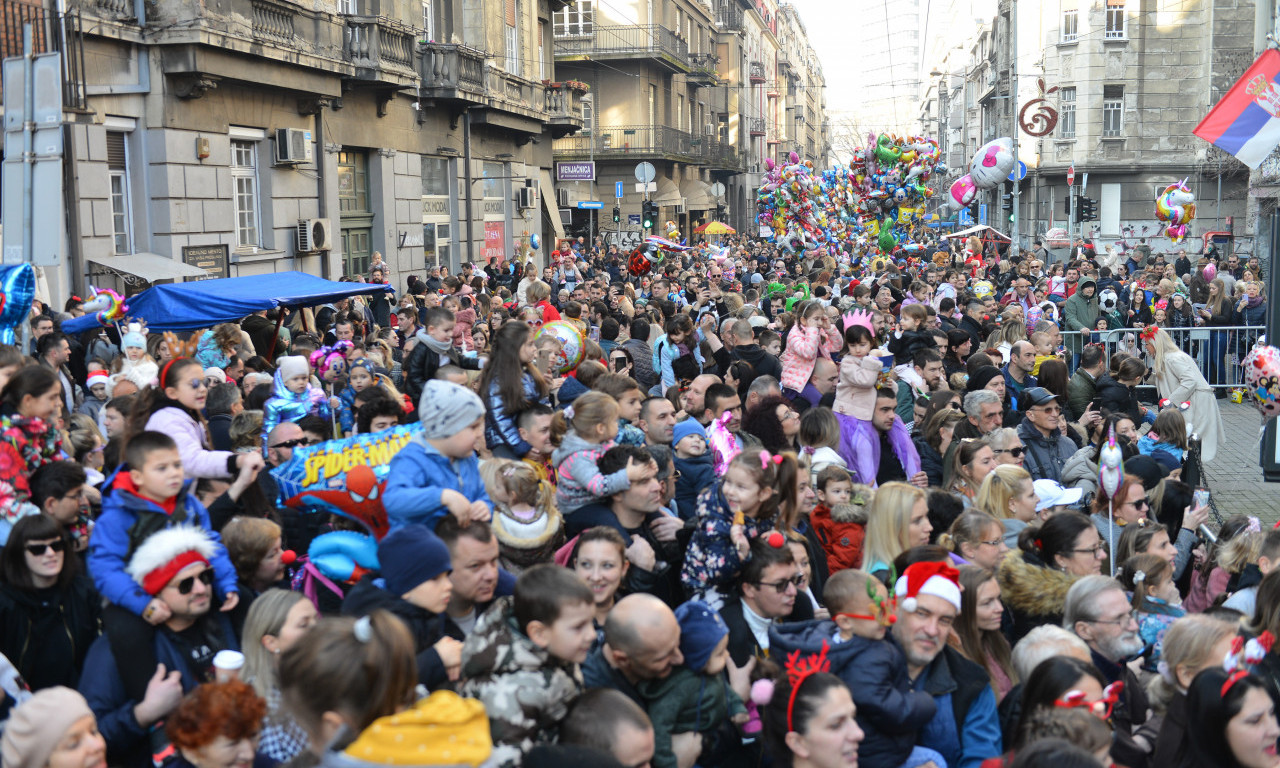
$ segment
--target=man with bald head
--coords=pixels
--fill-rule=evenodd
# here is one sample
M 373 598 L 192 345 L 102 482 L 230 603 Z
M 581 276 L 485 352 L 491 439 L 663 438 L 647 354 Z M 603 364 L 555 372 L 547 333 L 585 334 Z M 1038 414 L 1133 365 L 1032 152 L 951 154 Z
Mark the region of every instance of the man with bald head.
M 581 665 L 586 688 L 611 688 L 622 692 L 642 707 L 647 705 L 636 688 L 639 681 L 663 679 L 669 676 L 675 667 L 683 662 L 680 646 L 680 627 L 671 608 L 658 598 L 646 593 L 633 593 L 618 601 L 606 618 L 603 643 Z
M 804 389 L 792 400 L 792 406 L 798 412 L 802 413 L 812 407 L 823 406 L 832 407 L 834 403 L 835 392 L 839 377 L 839 366 L 828 358 L 819 357 L 815 362 L 812 374 Z
M 722 383 L 720 377 L 713 374 L 701 374 L 693 379 L 688 388 L 681 396 L 682 403 L 684 412 L 690 417 L 697 419 L 705 427 L 709 420 L 704 422 L 705 394 L 708 388 L 714 384 Z
M 756 341 L 751 324 L 745 319 L 739 319 L 731 325 L 733 345 L 730 353 L 734 362 L 742 362 L 750 366 L 738 366 L 738 387 L 740 397 L 746 400 L 748 390 L 755 379 L 760 376 L 771 376 L 776 380 L 780 380 L 782 375 L 782 367 L 778 358 L 765 351 Z M 724 343 L 729 344 L 729 336 Z

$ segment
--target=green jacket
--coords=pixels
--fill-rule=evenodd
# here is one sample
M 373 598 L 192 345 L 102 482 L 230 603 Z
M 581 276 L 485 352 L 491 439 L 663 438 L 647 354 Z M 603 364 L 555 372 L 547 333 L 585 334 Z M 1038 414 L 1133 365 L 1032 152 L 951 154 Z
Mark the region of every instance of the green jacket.
M 642 681 L 637 684 L 637 689 L 646 702 L 646 708 L 653 725 L 655 736 L 655 751 L 652 763 L 653 768 L 676 768 L 676 759 L 671 746 L 672 733 L 696 732 L 703 733 L 713 730 L 733 715 L 746 712 L 743 702 L 728 684 L 725 673 L 712 676 L 701 674 L 682 666 L 677 668 L 666 678 Z

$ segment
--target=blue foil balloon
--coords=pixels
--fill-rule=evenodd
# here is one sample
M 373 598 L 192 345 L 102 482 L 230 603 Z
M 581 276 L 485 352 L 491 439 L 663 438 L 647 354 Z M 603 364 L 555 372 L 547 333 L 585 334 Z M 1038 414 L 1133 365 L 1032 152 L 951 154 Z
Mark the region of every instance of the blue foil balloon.
M 24 264 L 0 268 L 0 343 L 11 345 L 16 343 L 15 332 L 26 319 L 31 308 L 35 290 L 35 273 L 32 265 Z
M 540 235 L 536 233 L 530 235 L 530 247 L 535 251 L 540 249 Z

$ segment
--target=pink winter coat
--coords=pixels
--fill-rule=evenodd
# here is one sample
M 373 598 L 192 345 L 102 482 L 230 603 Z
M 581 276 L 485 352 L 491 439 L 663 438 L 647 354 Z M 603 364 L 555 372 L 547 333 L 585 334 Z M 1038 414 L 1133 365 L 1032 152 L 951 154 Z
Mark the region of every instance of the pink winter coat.
M 843 345 L 843 339 L 839 331 L 833 327 L 826 329 L 825 333 L 816 327 L 806 327 L 797 323 L 787 335 L 786 348 L 783 352 L 780 359 L 783 370 L 781 384 L 784 388 L 799 392 L 803 390 L 811 377 L 816 360 L 819 355 L 830 359 L 832 353 L 839 351 Z
M 472 307 L 454 312 L 455 322 L 452 344 L 455 348 L 466 351 L 472 350 L 474 346 L 472 336 L 473 328 L 477 318 L 476 312 Z
M 226 478 L 235 474 L 229 470 L 229 461 L 235 458 L 235 454 L 227 451 L 213 451 L 206 448 L 205 429 L 185 411 L 175 407 L 166 407 L 155 412 L 148 420 L 145 430 L 159 432 L 169 435 L 176 443 L 182 462 L 185 478 Z
M 869 355 L 860 359 L 848 354 L 841 362 L 833 410 L 836 413 L 849 416 L 864 421 L 870 421 L 875 407 L 875 385 L 883 369 L 883 364 L 878 358 Z

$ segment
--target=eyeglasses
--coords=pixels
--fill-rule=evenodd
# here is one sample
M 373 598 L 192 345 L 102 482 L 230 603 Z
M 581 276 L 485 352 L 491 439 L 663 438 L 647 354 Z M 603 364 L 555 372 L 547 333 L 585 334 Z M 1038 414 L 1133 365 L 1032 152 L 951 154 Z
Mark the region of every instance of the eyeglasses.
M 993 452 L 997 454 L 1008 453 L 1015 458 L 1021 457 L 1025 452 L 1025 448 L 1021 446 L 1018 446 L 1006 449 L 994 449 Z
M 48 543 L 28 543 L 25 548 L 27 552 L 33 556 L 43 556 L 49 550 L 55 553 L 60 553 L 64 551 L 66 545 L 64 541 L 59 539 Z
M 185 596 L 191 593 L 197 579 L 206 586 L 212 585 L 214 578 L 214 574 L 212 568 L 207 568 L 198 574 L 183 579 L 174 585 L 178 593 Z
M 786 579 L 775 582 L 756 582 L 756 586 L 761 587 L 771 587 L 779 594 L 786 594 L 788 587 L 794 587 L 798 590 L 802 585 L 804 581 L 803 576 L 797 574 L 789 579 Z
M 1124 687 L 1123 681 L 1117 681 L 1107 686 L 1103 691 L 1103 697 L 1096 702 L 1088 702 L 1084 692 L 1074 689 L 1067 692 L 1054 702 L 1054 706 L 1060 708 L 1067 708 L 1088 707 L 1092 713 L 1104 720 L 1109 719 Z
M 1101 619 L 1086 620 L 1086 623 L 1093 623 L 1115 625 L 1123 627 L 1131 623 L 1136 623 L 1138 614 L 1136 610 L 1132 610 L 1118 618 L 1105 620 Z
M 1052 415 L 1061 413 L 1061 408 L 1055 405 L 1053 406 L 1043 407 L 1037 406 L 1041 413 L 1048 414 Z
M 1100 542 L 1092 548 L 1074 549 L 1069 550 L 1073 553 L 1078 554 L 1091 554 L 1095 556 L 1101 555 L 1105 555 L 1107 548 L 1103 543 Z
M 799 419 L 799 414 L 793 410 L 789 410 L 780 417 L 780 421 L 785 421 L 793 419 Z
M 270 448 L 293 448 L 301 446 L 308 446 L 317 442 L 305 437 L 285 441 L 272 445 L 267 446 Z
M 983 545 L 987 545 L 995 547 L 999 547 L 1004 542 L 1004 538 L 999 538 L 992 540 L 981 540 L 976 543 Z

